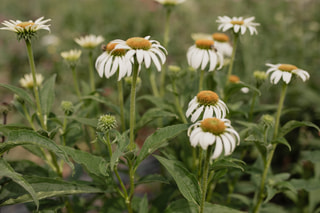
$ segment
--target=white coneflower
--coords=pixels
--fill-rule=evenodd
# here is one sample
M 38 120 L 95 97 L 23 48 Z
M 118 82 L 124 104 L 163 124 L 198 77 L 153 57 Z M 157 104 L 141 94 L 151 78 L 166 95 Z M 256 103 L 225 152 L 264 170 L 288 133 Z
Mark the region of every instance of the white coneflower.
M 214 42 L 213 40 L 205 39 L 200 39 L 195 41 L 195 44 L 191 46 L 188 50 L 187 55 L 188 64 L 195 69 L 201 68 L 199 69 L 204 70 L 207 68 L 209 72 L 215 70 L 216 68 L 219 69 L 223 66 L 223 57 L 221 53 L 214 48 Z
M 219 99 L 219 96 L 214 92 L 209 90 L 205 90 L 200 92 L 189 102 L 188 108 L 186 112 L 186 117 L 189 117 L 191 114 L 191 121 L 194 122 L 199 118 L 202 113 L 203 113 L 203 115 L 202 119 L 208 118 L 211 117 L 224 118 L 228 112 L 229 111 L 226 105 L 223 101 Z
M 148 69 L 151 65 L 152 61 L 156 67 L 158 71 L 161 71 L 161 65 L 165 63 L 167 51 L 166 50 L 158 41 L 154 40 L 149 40 L 151 36 L 147 36 L 143 38 L 141 37 L 134 37 L 130 38 L 125 41 L 121 40 L 117 40 L 118 43 L 114 49 L 115 52 L 118 49 L 123 49 L 127 50 L 126 56 L 128 60 L 132 60 L 134 56 L 135 58 L 136 56 L 137 62 L 139 65 L 139 71 L 143 62 Z
M 130 76 L 132 72 L 132 65 L 131 60 L 129 60 L 125 57 L 126 51 L 125 49 L 114 49 L 117 44 L 117 40 L 116 40 L 109 42 L 104 48 L 104 52 L 98 57 L 95 64 L 96 70 L 97 70 L 100 77 L 103 77 L 104 74 L 106 78 L 109 78 L 116 73 L 117 70 L 119 70 L 118 81 L 122 79 L 122 78 L 126 76 Z
M 30 89 L 32 89 L 34 87 L 34 83 L 32 74 L 31 73 L 29 74 L 25 74 L 24 77 L 19 80 L 20 85 L 25 88 Z M 44 79 L 42 75 L 40 74 L 36 74 L 35 76 L 36 78 L 37 86 L 40 86 L 42 83 Z
M 254 17 L 252 17 L 244 19 L 243 17 L 233 17 L 231 18 L 227 16 L 222 16 L 224 17 L 219 16 L 217 22 L 221 24 L 218 26 L 218 30 L 222 30 L 224 32 L 230 29 L 231 29 L 235 32 L 233 33 L 239 33 L 244 34 L 246 31 L 248 29 L 251 35 L 256 34 L 258 34 L 256 27 L 260 25 L 259 23 L 256 23 L 252 21 L 256 18 Z
M 163 5 L 175 5 L 185 2 L 185 0 L 154 0 L 157 2 Z
M 46 30 L 50 32 L 49 24 L 48 26 L 46 23 L 52 20 L 50 19 L 43 20 L 44 18 L 45 17 L 41 17 L 34 21 L 30 20 L 25 22 L 19 21 L 21 20 L 15 20 L 17 21 L 11 20 L 2 22 L 2 24 L 6 26 L 1 28 L 0 29 L 5 30 L 13 31 L 13 32 L 17 33 L 18 37 L 18 40 L 24 39 L 25 40 L 29 40 L 34 36 L 35 36 L 37 31 L 40 30 Z
M 81 50 L 74 49 L 72 50 L 61 52 L 61 57 L 65 59 L 66 61 L 71 62 L 76 62 L 80 57 L 82 52 L 81 51 Z
M 88 49 L 92 49 L 96 47 L 104 41 L 104 38 L 102 36 L 98 36 L 90 34 L 82 37 L 76 38 L 74 39 L 76 43 L 80 45 L 82 47 Z
M 227 35 L 223 33 L 213 33 L 212 35 L 212 39 L 213 39 L 215 43 L 215 47 L 225 56 L 227 57 L 231 57 L 233 49 L 232 45 L 230 44 L 228 35 Z
M 296 76 L 302 80 L 303 81 L 304 81 L 308 80 L 310 76 L 308 72 L 304 70 L 300 69 L 293 65 L 289 64 L 269 64 L 265 64 L 270 67 L 267 71 L 266 74 L 271 74 L 270 77 L 270 79 L 271 83 L 276 84 L 280 81 L 281 77 L 286 84 L 289 84 L 292 78 L 292 76 Z
M 215 145 L 214 151 L 210 159 L 215 159 L 222 155 L 228 156 L 234 151 L 236 146 L 240 144 L 240 139 L 239 134 L 235 131 L 231 125 L 230 121 L 228 119 L 208 118 L 204 119 L 204 120 L 197 122 L 189 127 L 188 132 L 189 139 L 192 146 L 195 147 L 198 145 L 200 145 L 202 149 L 206 150 L 210 145 Z

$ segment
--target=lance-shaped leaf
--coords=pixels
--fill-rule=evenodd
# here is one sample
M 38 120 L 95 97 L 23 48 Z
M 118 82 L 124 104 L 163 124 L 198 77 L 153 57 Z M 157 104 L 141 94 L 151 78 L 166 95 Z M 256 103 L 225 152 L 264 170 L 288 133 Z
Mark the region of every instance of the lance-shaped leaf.
M 39 206 L 39 201 L 37 196 L 32 186 L 23 178 L 21 174 L 15 172 L 8 162 L 7 163 L 4 159 L 0 159 L 0 170 L 1 172 L 0 177 L 6 177 L 11 178 L 14 182 L 18 184 L 25 189 L 28 194 L 29 192 L 30 197 L 30 201 L 34 201 L 37 207 L 38 210 Z M 0 198 L 0 204 L 2 201 L 1 196 Z
M 24 90 L 24 89 L 17 87 L 7 84 L 4 84 L 0 83 L 0 87 L 1 86 L 10 90 L 15 94 L 17 95 L 26 101 L 32 106 L 34 105 L 34 102 L 29 93 Z
M 167 140 L 172 138 L 184 131 L 187 130 L 188 126 L 187 124 L 178 124 L 176 125 L 170 126 L 159 129 L 147 138 L 142 147 L 140 151 L 140 153 L 136 161 L 135 165 L 138 166 L 140 163 L 142 161 L 148 156 L 158 149 L 166 145 Z
M 51 197 L 56 197 L 74 194 L 93 193 L 99 193 L 104 192 L 100 189 L 89 185 L 93 183 L 87 182 L 69 182 L 52 178 L 26 176 L 25 178 L 30 184 L 34 190 L 36 195 L 39 200 Z M 0 206 L 10 205 L 20 203 L 24 203 L 33 201 L 32 197 L 27 193 L 19 189 L 15 183 L 10 182 L 1 190 L 0 195 L 0 199 L 1 203 Z
M 54 153 L 59 157 L 65 161 L 73 170 L 75 168 L 74 167 L 67 155 L 59 146 L 55 144 L 55 142 L 43 136 L 42 136 L 31 130 L 14 130 L 9 133 L 8 138 L 6 142 L 0 144 L 0 155 L 9 150 L 17 146 L 24 145 L 34 145 L 38 147 L 44 148 Z
M 170 160 L 159 156 L 155 156 L 158 160 L 167 170 L 173 178 L 177 184 L 178 188 L 181 193 L 187 200 L 197 204 L 201 203 L 200 202 L 200 196 L 201 194 L 199 185 L 195 176 L 190 172 L 188 170 L 182 163 L 176 160 Z
M 305 121 L 301 121 L 291 120 L 281 127 L 279 137 L 283 137 L 284 136 L 294 129 L 298 127 L 306 126 L 315 128 L 319 133 L 320 131 L 319 127 L 311 122 Z
M 88 96 L 82 96 L 81 99 L 84 100 L 92 100 L 102 103 L 108 107 L 109 107 L 115 112 L 118 114 L 120 114 L 120 112 L 119 107 L 111 102 L 112 101 L 107 100 L 104 98 L 92 95 Z
M 41 106 L 45 115 L 48 115 L 51 110 L 55 97 L 55 92 L 54 88 L 55 84 L 56 74 L 55 74 L 52 76 L 47 80 L 46 80 L 41 89 L 40 94 L 40 98 Z

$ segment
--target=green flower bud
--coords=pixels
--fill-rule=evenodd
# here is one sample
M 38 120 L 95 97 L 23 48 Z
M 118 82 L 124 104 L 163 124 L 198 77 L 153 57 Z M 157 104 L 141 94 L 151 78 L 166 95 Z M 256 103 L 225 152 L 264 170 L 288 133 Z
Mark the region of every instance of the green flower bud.
M 107 114 L 105 115 L 103 115 L 99 117 L 97 126 L 97 130 L 100 132 L 106 133 L 107 132 L 117 127 L 116 119 L 115 116 L 114 116 Z
M 263 115 L 261 118 L 261 123 L 262 121 L 263 125 L 268 126 L 272 126 L 274 123 L 274 117 L 270 115 L 266 114 L 267 115 Z
M 74 110 L 74 107 L 72 102 L 68 101 L 62 101 L 61 104 L 61 109 L 64 111 L 65 115 L 69 116 L 73 114 Z

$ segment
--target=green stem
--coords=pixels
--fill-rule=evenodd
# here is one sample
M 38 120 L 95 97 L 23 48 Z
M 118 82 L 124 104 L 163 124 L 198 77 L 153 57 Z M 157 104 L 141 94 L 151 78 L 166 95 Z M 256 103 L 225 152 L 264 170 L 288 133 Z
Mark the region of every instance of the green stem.
M 249 114 L 249 121 L 252 121 L 254 106 L 255 106 L 256 96 L 257 96 L 256 93 L 254 93 L 252 98 Z
M 277 145 L 278 144 L 274 143 L 271 148 L 270 152 L 268 153 L 266 162 L 264 168 L 263 174 L 262 174 L 259 192 L 257 199 L 258 199 L 253 211 L 253 213 L 258 213 L 260 210 L 261 203 L 265 196 L 264 192 L 265 184 L 270 165 L 271 165 L 272 159 Z M 280 119 L 283 106 L 285 98 L 287 88 L 287 84 L 283 83 L 282 88 L 282 90 L 279 102 L 276 116 L 275 127 L 274 131 L 273 140 L 275 140 L 278 136 L 279 127 L 280 123 Z
M 93 66 L 94 68 L 93 59 L 93 54 L 91 50 L 89 52 L 89 68 L 90 84 L 91 90 L 92 92 L 95 91 L 95 82 L 94 75 L 94 71 Z
M 165 24 L 164 35 L 163 44 L 166 49 L 167 47 L 169 42 L 170 36 L 170 20 L 172 8 L 170 7 L 166 7 L 166 17 Z M 166 73 L 166 69 L 163 65 L 161 73 L 160 86 L 160 95 L 163 96 L 165 92 L 165 85 Z
M 66 132 L 67 122 L 67 117 L 65 117 L 63 123 L 62 131 L 63 133 L 62 132 L 63 136 L 62 135 L 63 142 L 63 146 L 66 146 L 66 134 L 65 136 Z
M 151 87 L 153 94 L 155 97 L 159 97 L 159 94 L 155 79 L 155 72 L 151 71 L 149 77 Z M 164 70 L 165 69 L 162 69 L 162 74 Z
M 231 75 L 233 70 L 233 66 L 235 58 L 236 51 L 238 40 L 239 35 L 238 33 L 234 33 L 233 45 L 233 49 L 230 61 L 227 77 L 226 82 L 227 85 L 229 82 L 229 78 Z
M 77 75 L 75 68 L 75 66 L 71 66 L 72 73 L 74 85 L 75 91 L 79 99 L 81 98 L 81 93 L 79 87 Z
M 179 97 L 176 87 L 175 79 L 173 79 L 172 83 L 173 91 L 175 98 L 175 105 L 178 112 L 180 116 L 180 117 L 185 124 L 189 122 L 187 120 L 185 116 L 185 115 L 182 110 L 182 108 L 180 104 Z
M 205 200 L 206 200 L 206 195 L 207 191 L 208 181 L 209 168 L 210 158 L 213 146 L 209 146 L 207 150 L 204 164 L 203 168 L 202 177 L 202 185 L 201 189 L 202 194 L 201 201 L 199 209 L 199 213 L 203 213 Z
M 203 84 L 205 71 L 203 70 L 201 70 L 199 80 L 199 92 L 203 90 Z
M 130 137 L 129 150 L 132 151 L 135 147 L 134 135 L 135 121 L 135 107 L 136 89 L 136 81 L 137 81 L 139 65 L 136 59 L 135 60 L 133 70 L 132 83 L 131 88 L 130 107 Z
M 124 132 L 126 128 L 125 125 L 124 107 L 123 90 L 122 79 L 117 82 L 118 91 L 118 95 L 120 111 L 121 128 L 123 132 Z M 118 74 L 119 76 L 119 71 Z
M 38 114 L 41 126 L 44 130 L 47 130 L 46 122 L 45 121 L 41 106 L 39 88 L 37 83 L 35 66 L 33 54 L 31 43 L 27 38 L 25 41 L 27 49 L 30 66 L 31 71 L 33 80 L 33 84 L 34 84 L 33 88 L 36 101 L 37 113 Z
M 25 104 L 23 104 L 25 103 L 21 104 L 25 115 L 27 119 L 33 130 L 36 130 L 31 118 L 27 109 L 26 108 Z

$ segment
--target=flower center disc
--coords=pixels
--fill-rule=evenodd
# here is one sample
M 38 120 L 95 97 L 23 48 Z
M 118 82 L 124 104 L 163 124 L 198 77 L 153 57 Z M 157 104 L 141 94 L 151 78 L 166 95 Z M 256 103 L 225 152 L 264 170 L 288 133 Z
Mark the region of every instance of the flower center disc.
M 35 24 L 32 22 L 20 22 L 22 23 L 18 23 L 17 26 L 24 28 L 28 27 L 26 26 L 31 26 Z
M 146 50 L 150 49 L 152 44 L 151 43 L 150 41 L 144 38 L 140 37 L 131 37 L 133 38 L 129 38 L 126 42 L 127 45 L 134 49 L 142 49 Z
M 197 94 L 197 99 L 200 104 L 205 105 L 214 105 L 218 102 L 219 98 L 219 97 L 216 93 L 209 90 L 205 90 L 200 92 Z
M 241 21 L 234 20 L 233 19 L 230 23 L 234 25 L 243 25 L 244 23 L 244 21 L 240 20 Z
M 229 80 L 229 82 L 234 83 L 239 83 L 240 82 L 240 78 L 238 76 L 234 75 L 230 75 Z
M 204 132 L 209 132 L 215 135 L 219 135 L 221 134 L 225 131 L 226 127 L 224 123 L 224 122 L 217 118 L 207 118 L 200 122 L 200 126 Z
M 114 51 L 115 46 L 116 48 L 117 43 L 115 43 L 109 42 L 106 47 L 106 51 L 111 54 L 114 55 L 118 56 L 122 56 L 125 55 L 126 51 L 125 49 L 115 49 Z
M 195 43 L 198 48 L 203 49 L 211 49 L 214 44 L 214 41 L 213 40 L 205 39 L 197 39 Z
M 299 69 L 295 66 L 290 64 L 282 64 L 277 68 L 282 71 L 291 72 L 292 70 Z
M 214 33 L 212 36 L 213 39 L 220 42 L 228 42 L 229 40 L 229 38 L 226 34 L 222 33 Z

